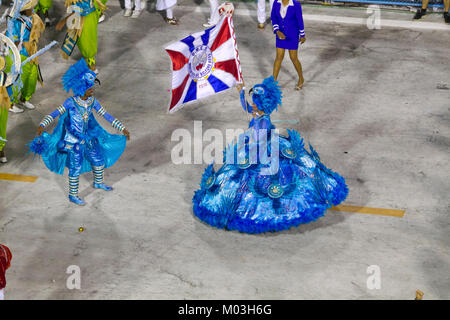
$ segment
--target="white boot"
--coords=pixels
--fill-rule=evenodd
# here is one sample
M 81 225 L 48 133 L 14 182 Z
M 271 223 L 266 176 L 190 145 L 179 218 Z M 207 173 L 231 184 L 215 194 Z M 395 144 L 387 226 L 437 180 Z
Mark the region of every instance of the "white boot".
M 123 16 L 126 17 L 130 17 L 132 14 L 132 10 L 130 9 L 125 9 Z
M 25 111 L 19 107 L 15 104 L 13 104 L 11 108 L 10 107 L 9 112 L 16 113 L 21 113 Z
M 132 15 L 131 18 L 138 18 L 141 12 L 141 10 L 134 10 Z
M 35 106 L 28 101 L 26 101 L 22 103 L 22 106 L 30 110 L 36 109 L 35 108 Z

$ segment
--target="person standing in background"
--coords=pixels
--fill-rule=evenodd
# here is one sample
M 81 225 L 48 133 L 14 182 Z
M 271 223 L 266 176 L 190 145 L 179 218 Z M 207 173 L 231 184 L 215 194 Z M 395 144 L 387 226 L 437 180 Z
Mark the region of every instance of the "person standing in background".
M 132 0 L 125 0 L 125 10 L 123 15 L 126 17 L 137 18 L 138 18 L 142 11 L 144 9 L 143 4 L 145 5 L 145 0 L 144 0 L 142 4 L 141 0 L 134 0 L 134 10 L 133 12 Z
M 177 0 L 157 0 L 156 5 L 156 9 L 157 11 L 161 11 L 165 10 L 166 12 L 166 16 L 165 20 L 168 24 L 175 25 L 176 25 L 180 22 L 174 17 L 173 10 L 174 6 L 177 4 Z
M 426 15 L 427 8 L 429 3 L 429 0 L 422 0 L 422 5 L 421 9 L 418 9 L 414 17 L 412 18 L 415 20 L 421 19 L 423 17 L 422 16 Z M 444 11 L 443 15 L 445 23 L 450 23 L 450 16 L 449 12 L 450 6 L 450 0 L 443 0 L 444 7 Z
M 276 58 L 274 62 L 273 75 L 276 82 L 277 80 L 286 49 L 289 51 L 290 58 L 298 74 L 299 79 L 295 89 L 300 90 L 303 86 L 304 81 L 301 64 L 298 58 L 298 50 L 299 42 L 303 43 L 306 41 L 302 13 L 301 4 L 295 0 L 277 0 L 273 5 L 271 15 L 271 19 L 273 27 L 273 31 L 276 36 Z
M 266 0 L 257 0 L 257 10 L 258 28 L 260 29 L 264 29 L 267 17 L 266 19 Z M 273 6 L 274 0 L 269 0 L 270 7 L 270 11 L 271 11 Z
M 219 4 L 218 0 L 209 0 L 210 6 L 210 16 L 208 19 L 207 23 L 202 24 L 205 28 L 209 28 L 215 25 L 219 22 L 220 16 L 219 11 L 218 13 Z

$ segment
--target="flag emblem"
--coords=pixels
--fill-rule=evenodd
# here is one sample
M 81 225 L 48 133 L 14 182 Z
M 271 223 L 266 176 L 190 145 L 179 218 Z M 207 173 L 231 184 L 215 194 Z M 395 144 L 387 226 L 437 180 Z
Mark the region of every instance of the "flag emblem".
M 172 62 L 172 77 L 171 100 L 169 106 L 169 112 L 174 112 L 182 107 L 185 103 L 190 103 L 228 89 L 241 82 L 241 71 L 238 53 L 231 16 L 224 15 L 218 24 L 213 27 L 191 35 L 166 47 L 166 50 L 170 57 Z
M 191 78 L 197 80 L 202 78 L 207 79 L 210 74 L 214 68 L 214 60 L 213 55 L 211 51 L 208 47 L 204 45 L 199 46 L 195 47 L 191 54 L 189 61 L 189 70 Z

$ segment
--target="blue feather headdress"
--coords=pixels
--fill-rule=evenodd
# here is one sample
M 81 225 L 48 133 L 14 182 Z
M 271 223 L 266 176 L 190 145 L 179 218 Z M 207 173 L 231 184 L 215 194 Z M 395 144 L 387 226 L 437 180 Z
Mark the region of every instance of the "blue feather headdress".
M 82 58 L 76 63 L 72 65 L 62 77 L 62 82 L 64 90 L 68 92 L 72 91 L 75 96 L 83 96 L 87 90 L 93 87 L 95 83 L 96 75 L 93 71 L 90 70 L 85 60 Z
M 276 110 L 281 103 L 282 93 L 277 81 L 275 81 L 273 75 L 267 78 L 260 84 L 255 85 L 252 89 L 253 94 L 252 99 L 257 108 L 267 114 L 271 114 L 275 110 Z

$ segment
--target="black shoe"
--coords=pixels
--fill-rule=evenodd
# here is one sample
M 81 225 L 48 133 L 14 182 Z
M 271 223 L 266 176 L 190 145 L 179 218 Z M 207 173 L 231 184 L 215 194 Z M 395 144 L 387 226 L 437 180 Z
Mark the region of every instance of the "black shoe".
M 49 18 L 48 11 L 44 14 L 43 13 L 43 18 L 42 20 L 45 24 L 46 27 L 48 27 L 52 25 L 52 20 Z
M 422 16 L 426 15 L 426 9 L 419 9 L 414 16 L 413 19 L 417 20 L 422 18 Z
M 444 15 L 444 19 L 445 23 L 450 24 L 450 16 L 449 12 L 445 12 Z

